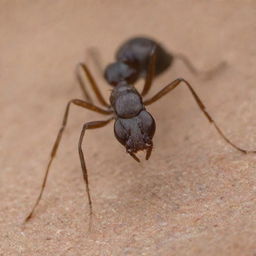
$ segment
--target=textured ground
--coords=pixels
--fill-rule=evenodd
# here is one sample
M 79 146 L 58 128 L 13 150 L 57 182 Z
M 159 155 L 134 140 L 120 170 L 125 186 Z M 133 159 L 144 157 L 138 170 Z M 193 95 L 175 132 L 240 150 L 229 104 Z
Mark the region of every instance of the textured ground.
M 84 145 L 89 172 L 95 214 L 93 230 L 88 234 L 88 208 L 77 150 L 77 143 L 82 124 L 90 120 L 102 120 L 100 115 L 76 108 L 72 109 L 68 127 L 52 169 L 43 199 L 33 219 L 23 228 L 22 221 L 31 208 L 38 193 L 50 150 L 60 124 L 66 101 L 82 96 L 74 76 L 75 64 L 85 59 L 89 66 L 94 67 L 92 60 L 86 57 L 86 50 L 91 47 L 99 48 L 103 67 L 112 61 L 115 51 L 121 42 L 134 35 L 149 35 L 160 41 L 171 51 L 184 53 L 203 71 L 225 60 L 228 64 L 225 70 L 208 80 L 192 75 L 182 63 L 178 62 L 167 72 L 155 81 L 152 94 L 174 78 L 183 77 L 189 80 L 206 104 L 209 111 L 230 138 L 240 146 L 251 149 L 256 148 L 256 100 L 255 76 L 256 56 L 255 38 L 256 34 L 256 1 L 204 1 L 200 0 L 144 1 L 59 1 L 29 1 L 1 0 L 0 5 L 0 117 L 0 256 L 19 255 L 106 256 L 127 255 L 132 256 L 211 255 L 256 256 L 256 155 L 242 155 L 225 143 L 202 115 L 186 88 L 180 88 L 149 108 L 157 123 L 157 130 L 154 140 L 155 147 L 150 161 L 139 164 L 129 157 L 113 136 L 113 124 L 100 130 L 88 132 Z M 92 68 L 106 97 L 109 97 L 109 88 L 96 71 Z

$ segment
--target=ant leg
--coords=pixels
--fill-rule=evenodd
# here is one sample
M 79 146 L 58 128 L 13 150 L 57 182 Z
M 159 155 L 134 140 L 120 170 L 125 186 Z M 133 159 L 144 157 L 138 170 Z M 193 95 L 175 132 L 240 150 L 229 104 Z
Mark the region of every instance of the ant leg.
M 207 71 L 199 71 L 191 62 L 185 55 L 181 54 L 175 54 L 173 55 L 174 59 L 181 60 L 189 70 L 192 74 L 197 75 L 203 74 L 206 78 L 209 78 L 215 74 L 219 71 L 223 69 L 227 65 L 225 61 L 223 61 L 215 67 Z
M 89 102 L 92 102 L 92 100 L 88 93 L 86 89 L 86 87 L 81 77 L 78 69 L 81 67 L 83 70 L 85 74 L 88 79 L 91 86 L 97 98 L 102 105 L 106 107 L 109 107 L 109 105 L 105 100 L 102 95 L 95 80 L 92 75 L 92 74 L 89 69 L 85 63 L 79 63 L 76 70 L 76 75 L 79 82 L 81 88 L 84 94 L 85 98 L 89 98 Z
M 153 103 L 174 89 L 183 82 L 188 88 L 192 94 L 199 107 L 206 117 L 210 123 L 212 123 L 217 131 L 224 140 L 233 147 L 240 151 L 244 153 L 256 153 L 256 151 L 251 151 L 243 149 L 239 147 L 232 142 L 228 139 L 217 125 L 216 123 L 208 113 L 206 110 L 206 108 L 203 103 L 190 84 L 185 80 L 181 78 L 175 80 L 166 86 L 151 98 L 145 101 L 144 100 L 144 105 L 149 105 Z
M 112 113 L 112 111 L 106 110 L 105 110 L 85 101 L 84 101 L 77 99 L 73 99 L 68 102 L 63 119 L 61 128 L 60 128 L 58 133 L 54 144 L 50 155 L 50 159 L 46 168 L 46 169 L 43 181 L 39 195 L 29 215 L 26 217 L 25 222 L 27 222 L 32 216 L 36 208 L 40 201 L 43 194 L 47 179 L 50 168 L 53 160 L 55 156 L 60 142 L 65 128 L 67 123 L 68 116 L 71 103 L 78 106 L 106 115 L 108 115 Z
M 142 96 L 145 96 L 151 88 L 153 79 L 155 75 L 156 56 L 156 46 L 154 46 L 151 52 L 150 57 L 148 68 L 143 89 L 141 93 Z
M 75 73 L 77 80 L 81 89 L 83 94 L 86 101 L 93 104 L 93 101 L 87 89 L 83 80 L 80 75 L 79 70 L 79 65 L 77 65 Z
M 104 70 L 104 69 L 102 65 L 103 61 L 102 62 L 102 57 L 99 51 L 96 47 L 90 47 L 87 51 L 88 56 L 92 59 L 93 63 L 97 70 L 98 75 L 100 75 L 103 79 L 104 77 L 103 78 Z
M 82 148 L 82 144 L 85 133 L 86 130 L 90 129 L 94 129 L 103 127 L 113 120 L 113 117 L 109 119 L 104 121 L 97 121 L 89 122 L 84 124 L 81 132 L 79 141 L 78 145 L 78 149 L 80 158 L 81 166 L 83 174 L 83 178 L 86 186 L 86 191 L 88 199 L 90 211 L 90 218 L 92 215 L 92 202 L 89 189 L 89 185 L 88 174 L 85 162 L 85 160 Z

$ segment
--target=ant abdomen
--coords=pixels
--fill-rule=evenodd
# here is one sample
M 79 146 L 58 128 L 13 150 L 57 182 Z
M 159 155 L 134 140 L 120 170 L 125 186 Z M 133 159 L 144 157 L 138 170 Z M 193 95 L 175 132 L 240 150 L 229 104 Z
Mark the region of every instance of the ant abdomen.
M 171 65 L 173 60 L 173 56 L 164 49 L 160 44 L 149 38 L 137 37 L 138 38 L 133 38 L 125 42 L 119 49 L 116 54 L 116 59 L 121 62 L 128 63 L 129 65 L 133 65 L 137 68 L 140 77 L 145 77 L 148 70 L 149 63 L 151 54 L 154 49 L 156 57 L 155 71 L 155 75 L 158 75 L 167 69 Z

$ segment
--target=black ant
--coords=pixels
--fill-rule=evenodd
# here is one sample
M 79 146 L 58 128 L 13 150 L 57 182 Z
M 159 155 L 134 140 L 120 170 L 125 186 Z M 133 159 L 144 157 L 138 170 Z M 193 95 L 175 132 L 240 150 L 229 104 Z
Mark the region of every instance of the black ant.
M 42 196 L 51 164 L 55 156 L 66 125 L 71 104 L 73 104 L 111 117 L 106 120 L 98 121 L 86 122 L 83 126 L 78 144 L 78 148 L 84 180 L 90 208 L 90 217 L 92 214 L 92 203 L 89 188 L 88 174 L 82 148 L 82 143 L 86 130 L 100 128 L 105 126 L 113 120 L 115 120 L 114 129 L 115 136 L 120 143 L 125 146 L 127 153 L 131 155 L 136 161 L 140 161 L 135 153 L 140 150 L 146 150 L 146 161 L 150 158 L 153 146 L 152 140 L 154 135 L 156 126 L 154 119 L 145 107 L 155 102 L 177 87 L 182 84 L 187 86 L 199 107 L 209 122 L 213 124 L 217 131 L 223 139 L 233 147 L 244 153 L 256 153 L 256 151 L 248 151 L 237 146 L 227 138 L 208 113 L 203 103 L 188 81 L 182 78 L 177 79 L 167 85 L 152 97 L 144 99 L 152 85 L 153 78 L 167 69 L 173 62 L 174 56 L 168 53 L 159 43 L 147 38 L 135 38 L 128 41 L 120 47 L 116 55 L 116 62 L 107 66 L 104 76 L 108 83 L 113 86 L 110 98 L 110 105 L 105 101 L 92 75 L 85 63 L 79 64 L 87 77 L 94 92 L 102 107 L 99 107 L 94 104 L 87 93 L 85 86 L 78 73 L 78 79 L 87 100 L 73 99 L 68 102 L 63 119 L 62 125 L 59 131 L 55 142 L 52 149 L 40 193 L 34 206 L 25 221 L 28 221 L 32 216 Z M 143 89 L 140 94 L 133 85 L 140 77 L 145 77 L 145 81 Z

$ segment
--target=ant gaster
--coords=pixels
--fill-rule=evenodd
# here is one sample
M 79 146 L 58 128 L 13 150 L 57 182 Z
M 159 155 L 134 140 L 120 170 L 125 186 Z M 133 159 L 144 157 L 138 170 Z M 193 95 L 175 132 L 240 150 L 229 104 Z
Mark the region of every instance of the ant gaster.
M 244 153 L 256 153 L 256 151 L 248 151 L 237 146 L 227 138 L 206 110 L 204 105 L 188 81 L 182 78 L 177 79 L 167 85 L 152 97 L 144 99 L 151 87 L 154 76 L 158 75 L 167 69 L 172 63 L 175 56 L 167 52 L 159 43 L 147 38 L 133 38 L 122 45 L 116 55 L 116 62 L 107 66 L 104 76 L 108 83 L 113 86 L 110 98 L 110 105 L 105 101 L 99 89 L 97 84 L 87 66 L 83 63 L 79 64 L 87 77 L 94 92 L 98 100 L 102 107 L 96 106 L 91 99 L 81 78 L 77 71 L 77 77 L 87 101 L 76 99 L 70 100 L 67 105 L 64 115 L 62 124 L 52 149 L 49 162 L 47 166 L 41 190 L 32 210 L 25 221 L 28 221 L 32 216 L 36 207 L 41 199 L 45 186 L 51 164 L 55 156 L 66 125 L 71 104 L 97 112 L 102 114 L 111 116 L 108 120 L 87 122 L 83 126 L 78 144 L 78 148 L 84 180 L 90 208 L 90 217 L 92 214 L 92 202 L 89 189 L 88 173 L 82 148 L 82 143 L 86 130 L 100 128 L 105 126 L 113 120 L 115 120 L 114 129 L 115 136 L 120 143 L 125 146 L 126 150 L 135 160 L 140 162 L 135 153 L 140 150 L 146 150 L 146 160 L 150 158 L 153 145 L 152 139 L 155 132 L 155 122 L 151 114 L 147 111 L 145 107 L 155 102 L 180 85 L 187 86 L 199 107 L 209 122 L 213 124 L 220 136 L 229 144 L 238 150 Z M 145 78 L 144 88 L 140 94 L 133 85 L 139 78 Z M 192 71 L 197 71 L 183 55 L 180 56 Z

